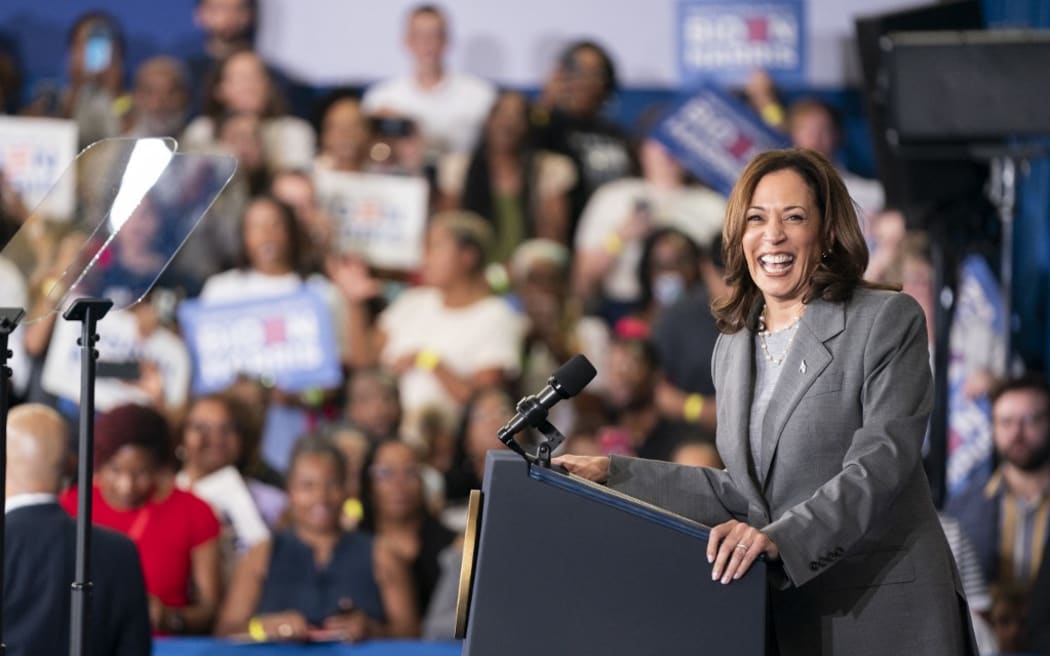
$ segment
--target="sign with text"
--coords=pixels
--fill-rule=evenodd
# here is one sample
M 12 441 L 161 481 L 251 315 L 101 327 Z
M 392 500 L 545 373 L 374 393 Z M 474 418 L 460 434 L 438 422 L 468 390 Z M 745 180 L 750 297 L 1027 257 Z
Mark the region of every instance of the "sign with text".
M 742 103 L 724 93 L 711 84 L 705 84 L 691 94 L 676 101 L 650 135 L 665 145 L 680 164 L 707 185 L 728 196 L 739 175 L 754 156 L 764 151 L 786 147 L 790 144 L 786 137 L 765 125 L 757 115 Z
M 76 122 L 69 120 L 0 116 L 0 174 L 5 182 L 19 194 L 25 206 L 32 211 L 48 196 L 47 205 L 38 209 L 54 220 L 67 220 L 72 212 L 74 200 L 75 175 L 73 171 L 63 175 L 69 165 L 77 155 L 77 131 Z M 60 184 L 49 198 L 48 193 L 56 182 Z
M 341 379 L 340 360 L 333 329 L 331 312 L 319 294 L 305 286 L 301 291 L 288 295 L 235 303 L 211 303 L 194 300 L 183 301 L 178 308 L 179 322 L 193 361 L 194 369 L 192 390 L 197 394 L 223 390 L 241 374 L 272 379 L 278 388 L 291 392 L 339 386 Z
M 992 437 L 991 403 L 986 394 L 975 397 L 965 390 L 973 373 L 984 371 L 998 378 L 1003 377 L 1003 364 L 1006 360 L 1006 322 L 1003 310 L 1003 296 L 994 272 L 982 256 L 970 255 L 963 262 L 959 270 L 957 303 L 949 332 L 948 394 L 948 448 L 946 468 L 948 497 L 953 496 L 988 477 L 994 468 L 994 448 Z
M 750 2 L 719 0 L 681 0 L 678 9 L 678 57 L 680 80 L 684 85 L 705 81 L 715 81 L 725 84 L 742 84 L 754 69 L 764 69 L 780 82 L 803 83 L 805 74 L 805 14 L 802 0 L 769 0 Z
M 318 171 L 316 175 L 316 185 L 324 205 L 334 220 L 334 237 L 337 248 L 343 251 L 360 255 L 374 266 L 385 269 L 408 270 L 417 268 L 421 263 L 429 190 L 427 182 L 421 177 Z

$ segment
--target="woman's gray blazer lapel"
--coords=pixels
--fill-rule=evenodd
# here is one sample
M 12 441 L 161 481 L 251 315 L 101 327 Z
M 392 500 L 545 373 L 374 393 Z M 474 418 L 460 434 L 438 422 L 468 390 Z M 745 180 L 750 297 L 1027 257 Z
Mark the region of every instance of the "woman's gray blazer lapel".
M 832 360 L 832 356 L 824 343 L 843 331 L 845 323 L 845 305 L 829 303 L 818 299 L 810 303 L 807 307 L 786 358 L 763 421 L 762 432 L 762 461 L 757 468 L 758 478 L 764 490 L 780 438 L 787 422 L 794 412 L 798 411 L 801 400 Z
M 739 490 L 750 502 L 749 522 L 759 527 L 769 522 L 769 510 L 756 482 L 750 462 L 748 433 L 751 397 L 753 358 L 750 330 L 743 329 L 735 333 L 721 335 L 715 352 L 713 373 L 716 387 L 718 414 L 717 446 L 721 459 Z M 756 517 L 756 509 L 761 511 L 761 517 Z M 719 357 L 720 349 L 725 356 Z
M 833 359 L 824 342 L 841 333 L 845 323 L 844 305 L 830 303 L 817 299 L 808 306 L 796 334 L 765 416 L 762 429 L 762 461 L 751 467 L 749 434 L 753 379 L 753 333 L 747 329 L 720 336 L 725 355 L 717 364 L 715 372 L 719 406 L 723 409 L 718 418 L 720 426 L 718 448 L 727 469 L 754 507 L 760 508 L 764 517 L 752 517 L 750 521 L 760 526 L 769 522 L 769 509 L 762 492 L 765 486 L 758 482 L 767 480 L 779 440 L 787 422 L 803 397 Z

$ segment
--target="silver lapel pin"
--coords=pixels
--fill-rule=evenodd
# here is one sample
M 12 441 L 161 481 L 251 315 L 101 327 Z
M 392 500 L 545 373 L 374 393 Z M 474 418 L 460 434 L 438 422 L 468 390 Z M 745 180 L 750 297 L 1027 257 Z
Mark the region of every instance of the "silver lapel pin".
M 807 367 L 806 362 L 803 360 L 800 365 L 799 370 L 800 374 L 804 374 L 806 373 Z

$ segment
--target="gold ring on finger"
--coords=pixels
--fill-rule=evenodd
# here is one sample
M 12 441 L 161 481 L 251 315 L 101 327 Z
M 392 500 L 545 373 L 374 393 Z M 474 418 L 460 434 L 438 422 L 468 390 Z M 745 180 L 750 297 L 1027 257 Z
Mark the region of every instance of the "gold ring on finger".
M 737 543 L 734 548 L 748 550 L 750 545 L 745 545 L 741 543 Z

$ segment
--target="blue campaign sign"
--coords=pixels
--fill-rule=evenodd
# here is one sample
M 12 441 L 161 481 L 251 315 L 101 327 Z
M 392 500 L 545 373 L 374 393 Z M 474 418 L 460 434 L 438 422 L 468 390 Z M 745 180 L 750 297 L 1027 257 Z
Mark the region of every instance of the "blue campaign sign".
M 664 144 L 679 163 L 704 183 L 727 196 L 740 174 L 753 157 L 764 151 L 790 146 L 787 136 L 768 128 L 751 109 L 711 84 L 706 84 L 677 100 L 651 133 L 652 137 Z
M 256 377 L 272 377 L 277 387 L 285 391 L 296 392 L 314 388 L 332 388 L 341 383 L 340 361 L 330 311 L 318 293 L 306 286 L 298 293 L 234 303 L 213 303 L 190 300 L 182 302 L 178 309 L 179 322 L 193 361 L 193 392 L 199 394 L 225 389 L 240 373 Z
M 678 66 L 682 85 L 689 85 L 704 81 L 715 81 L 725 84 L 741 84 L 754 69 L 766 69 L 779 83 L 804 83 L 806 31 L 803 0 L 768 0 L 751 2 L 740 0 L 680 0 L 678 7 Z

